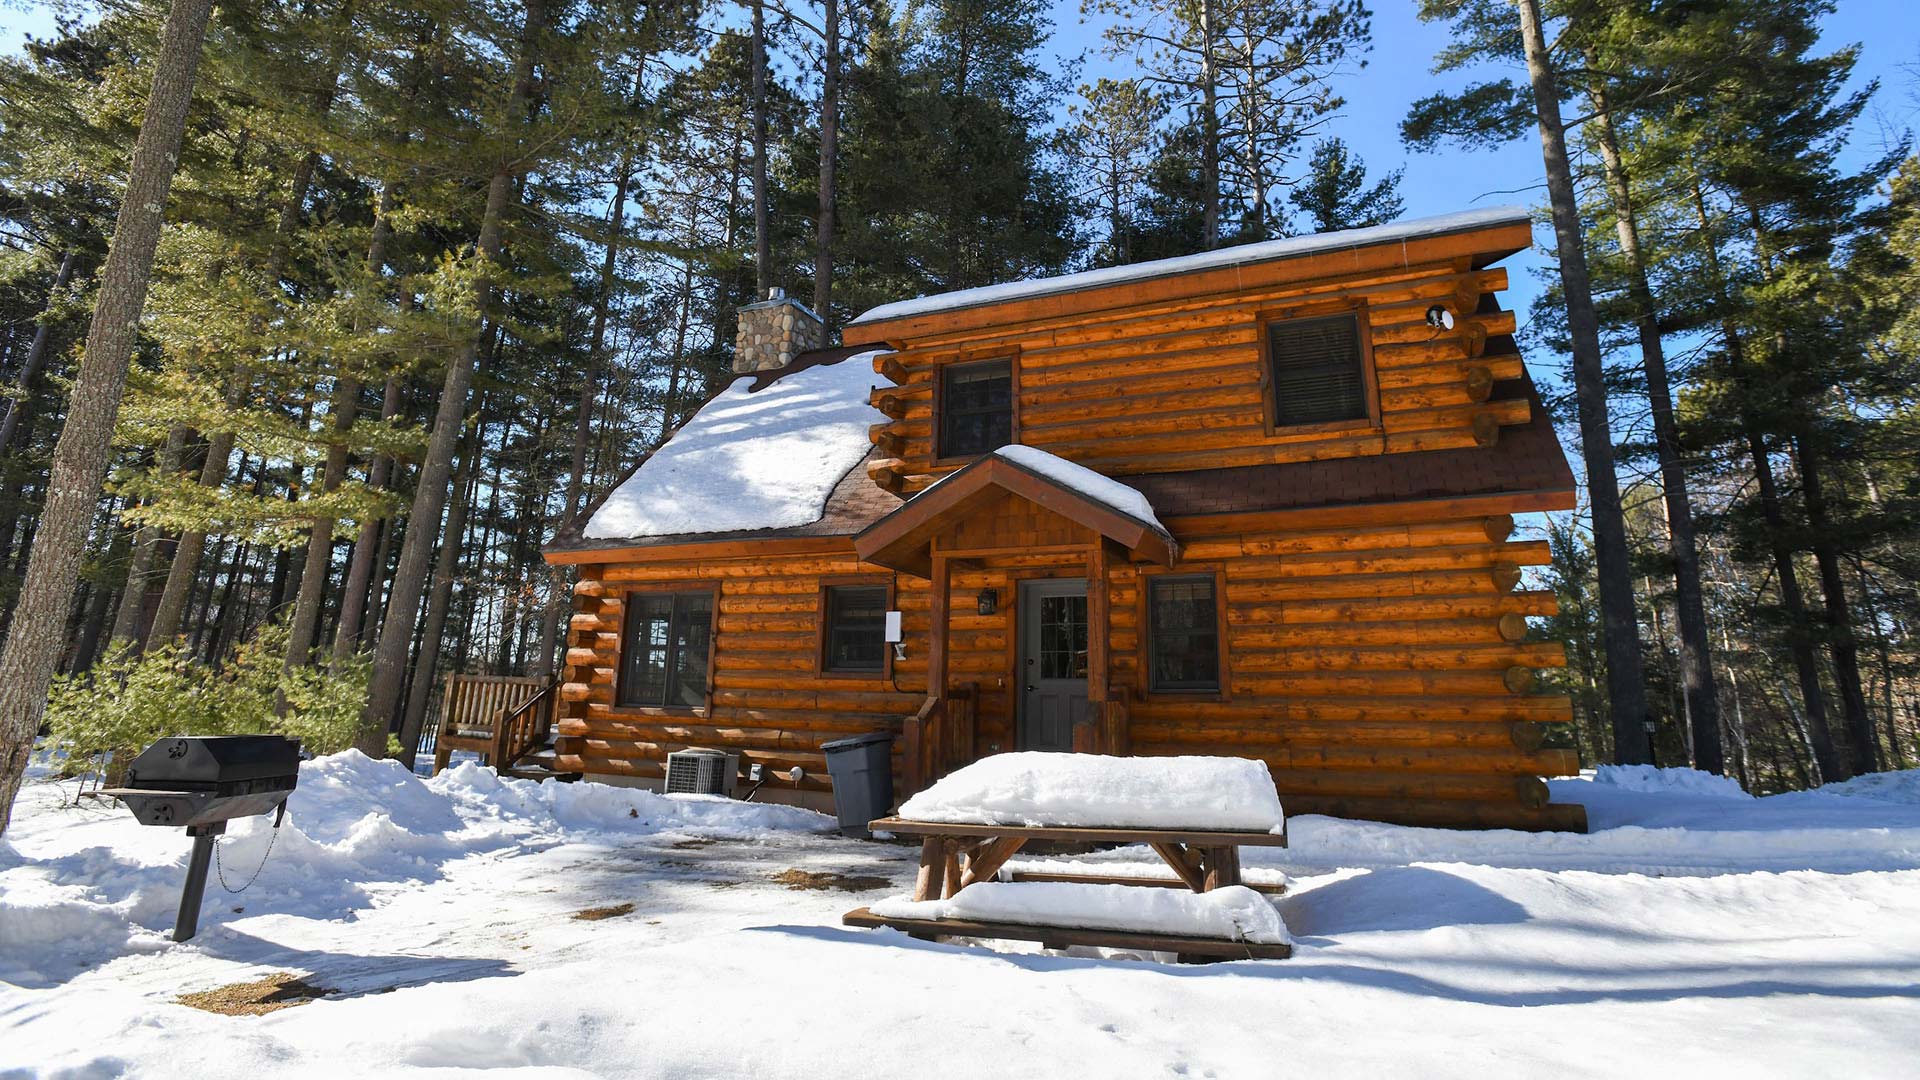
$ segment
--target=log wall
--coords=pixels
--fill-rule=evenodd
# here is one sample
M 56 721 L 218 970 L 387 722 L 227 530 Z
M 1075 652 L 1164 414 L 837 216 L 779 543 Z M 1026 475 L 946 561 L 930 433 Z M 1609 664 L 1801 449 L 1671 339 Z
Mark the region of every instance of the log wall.
M 1577 768 L 1571 752 L 1541 749 L 1542 723 L 1571 717 L 1565 697 L 1535 693 L 1534 671 L 1564 663 L 1561 646 L 1532 639 L 1525 619 L 1554 612 L 1552 594 L 1518 588 L 1522 567 L 1549 561 L 1544 542 L 1511 539 L 1512 519 L 1501 515 L 1421 519 L 1411 506 L 1378 512 L 1370 524 L 1293 528 L 1279 515 L 1267 529 L 1248 529 L 1241 514 L 1222 532 L 1195 518 L 1181 534 L 1182 558 L 1170 569 L 1112 561 L 1107 582 L 1110 684 L 1131 689 L 1129 743 L 1138 754 L 1227 754 L 1265 759 L 1291 812 L 1322 812 L 1423 824 L 1575 827 L 1578 808 L 1548 807 L 1541 777 Z M 667 751 L 687 746 L 723 746 L 779 772 L 801 764 L 810 792 L 828 789 L 820 742 L 867 730 L 897 730 L 926 697 L 930 599 L 926 580 L 860 564 L 847 552 L 666 560 L 585 566 L 570 634 L 559 749 L 561 768 L 601 774 L 659 777 Z M 1011 497 L 937 543 L 954 554 L 948 663 L 950 683 L 978 686 L 978 755 L 1015 748 L 1015 595 L 1023 577 L 1085 576 L 1087 533 Z M 613 706 L 623 590 L 714 582 L 719 590 L 711 708 L 695 713 Z M 1222 690 L 1206 694 L 1155 694 L 1145 685 L 1144 578 L 1153 573 L 1217 573 L 1227 629 Z M 821 585 L 857 574 L 892 580 L 909 653 L 880 678 L 823 675 L 817 669 Z M 982 540 L 1026 517 L 1026 525 L 1060 546 L 992 550 Z M 995 614 L 977 614 L 978 593 L 997 591 Z
M 1527 423 L 1531 409 L 1524 397 L 1498 393 L 1497 385 L 1525 374 L 1513 338 L 1515 315 L 1498 307 L 1494 295 L 1508 283 L 1504 269 L 1473 269 L 1469 258 L 1455 257 L 1405 268 L 1157 301 L 1128 302 L 1129 292 L 1117 291 L 1108 306 L 1050 317 L 886 339 L 895 352 L 875 358 L 875 370 L 895 384 L 874 390 L 872 401 L 889 419 L 870 429 L 881 455 L 868 466 L 871 477 L 893 491 L 913 492 L 962 463 L 937 459 L 933 433 L 937 378 L 944 365 L 1011 356 L 1016 369 L 1018 440 L 1112 475 L 1301 461 L 1490 445 L 1503 427 Z M 1262 341 L 1266 319 L 1324 313 L 1362 305 L 1371 337 L 1377 419 L 1347 424 L 1268 429 Z M 1437 330 L 1425 321 L 1426 310 L 1437 303 L 1457 315 L 1452 330 Z

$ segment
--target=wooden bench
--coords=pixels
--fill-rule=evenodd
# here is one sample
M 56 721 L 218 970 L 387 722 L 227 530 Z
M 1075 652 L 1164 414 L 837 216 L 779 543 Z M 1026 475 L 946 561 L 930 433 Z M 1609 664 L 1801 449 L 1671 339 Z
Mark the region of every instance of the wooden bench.
M 967 886 L 990 879 L 1029 841 L 1146 845 L 1172 869 L 1173 879 L 1086 874 L 1020 874 L 1015 880 L 1046 880 L 1153 887 L 1183 886 L 1197 893 L 1242 884 L 1239 849 L 1245 846 L 1286 847 L 1284 826 L 1281 833 L 1115 827 L 1044 827 L 930 822 L 891 817 L 871 821 L 871 831 L 924 837 L 913 896 L 915 902 L 950 898 Z M 1290 957 L 1291 946 L 1170 935 L 952 919 L 930 920 L 882 917 L 863 907 L 843 916 L 844 925 L 867 927 L 890 926 L 923 938 L 947 936 L 991 937 L 1041 941 L 1052 948 L 1072 944 L 1176 952 L 1184 961 Z

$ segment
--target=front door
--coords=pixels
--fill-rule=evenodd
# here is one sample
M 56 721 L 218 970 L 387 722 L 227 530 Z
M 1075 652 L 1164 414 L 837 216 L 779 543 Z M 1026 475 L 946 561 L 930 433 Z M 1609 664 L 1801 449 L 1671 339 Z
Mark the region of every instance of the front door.
M 1089 715 L 1087 582 L 1083 579 L 1049 579 L 1020 582 L 1016 636 L 1019 648 L 1018 748 L 1023 750 L 1072 751 L 1074 724 Z

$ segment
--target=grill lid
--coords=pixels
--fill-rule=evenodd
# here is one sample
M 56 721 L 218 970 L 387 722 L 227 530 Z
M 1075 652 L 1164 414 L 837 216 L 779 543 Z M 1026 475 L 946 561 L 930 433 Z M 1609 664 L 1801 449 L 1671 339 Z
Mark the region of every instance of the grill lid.
M 184 791 L 213 791 L 238 786 L 257 790 L 262 786 L 245 782 L 273 780 L 297 776 L 299 765 L 299 740 L 278 735 L 237 735 L 164 738 L 138 755 L 129 766 L 125 781 L 127 788 Z

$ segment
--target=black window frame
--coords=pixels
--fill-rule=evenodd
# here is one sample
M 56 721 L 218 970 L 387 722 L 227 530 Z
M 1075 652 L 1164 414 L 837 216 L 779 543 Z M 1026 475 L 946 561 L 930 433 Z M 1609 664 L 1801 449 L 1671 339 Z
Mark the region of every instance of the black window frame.
M 1152 574 L 1145 577 L 1146 637 L 1146 675 L 1148 692 L 1158 694 L 1221 694 L 1224 688 L 1225 632 L 1221 616 L 1223 599 L 1220 576 L 1213 572 Z M 1212 618 L 1204 630 L 1198 626 L 1183 628 L 1177 632 L 1185 639 L 1211 638 L 1213 643 L 1212 677 L 1208 680 L 1161 681 L 1159 662 L 1167 647 L 1163 637 L 1171 632 L 1161 625 L 1158 601 L 1160 590 L 1164 587 L 1204 583 L 1211 596 Z
M 1364 304 L 1340 309 L 1285 313 L 1264 319 L 1261 324 L 1263 400 L 1268 435 L 1273 435 L 1379 426 L 1379 407 L 1368 316 Z M 1287 414 L 1283 404 L 1283 362 L 1285 350 L 1274 339 L 1288 327 L 1298 329 L 1311 324 L 1342 322 L 1351 327 L 1353 348 L 1352 363 L 1354 411 L 1341 415 L 1300 417 Z
M 710 706 L 713 686 L 713 661 L 718 602 L 717 591 L 710 587 L 674 587 L 624 592 L 619 657 L 615 687 L 615 708 L 697 711 Z M 632 678 L 638 643 L 636 621 L 645 601 L 664 597 L 668 599 L 666 641 L 658 700 L 641 700 L 636 697 Z M 704 643 L 696 645 L 701 684 L 697 689 L 698 702 L 684 700 L 685 651 L 688 646 L 683 615 L 690 614 L 690 601 L 697 599 L 705 605 Z
M 1005 355 L 943 365 L 938 372 L 936 405 L 933 430 L 936 460 L 969 460 L 991 453 L 1003 446 L 1018 444 L 1020 435 L 1018 399 L 1019 385 L 1017 356 Z M 1007 432 L 1005 440 L 979 449 L 956 447 L 952 426 L 958 418 L 998 414 L 999 409 L 978 407 L 956 410 L 952 382 L 957 375 L 995 367 L 1004 368 L 1007 385 Z
M 819 670 L 826 675 L 873 678 L 885 677 L 889 672 L 889 650 L 885 637 L 885 615 L 892 607 L 892 591 L 890 583 L 875 579 L 823 583 L 819 608 L 820 620 Z M 877 635 L 879 647 L 876 662 L 871 666 L 849 666 L 835 662 L 835 639 L 839 628 L 837 622 L 841 613 L 836 601 L 846 594 L 876 592 L 879 617 L 870 630 Z

